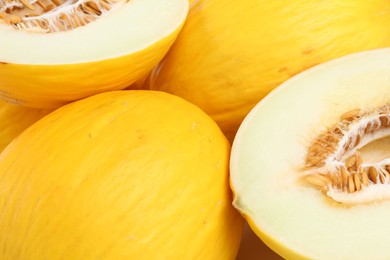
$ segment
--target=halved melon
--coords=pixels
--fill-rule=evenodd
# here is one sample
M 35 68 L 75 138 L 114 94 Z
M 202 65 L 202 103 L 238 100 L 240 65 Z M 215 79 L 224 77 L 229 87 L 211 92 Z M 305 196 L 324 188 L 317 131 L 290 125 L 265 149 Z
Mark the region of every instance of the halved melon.
M 188 0 L 40 0 L 13 0 L 0 6 L 0 82 L 0 97 L 9 102 L 38 107 L 58 106 L 71 101 L 105 91 L 125 88 L 152 69 L 163 57 L 175 39 L 185 20 L 189 6 Z
M 390 252 L 386 249 L 390 242 L 390 159 L 390 68 L 390 48 L 349 55 L 318 66 L 294 77 L 280 86 L 256 106 L 245 119 L 240 128 L 233 144 L 231 162 L 231 185 L 234 192 L 234 205 L 245 217 L 252 228 L 263 241 L 279 254 L 288 259 L 390 259 Z
M 255 104 L 277 86 L 294 75 L 308 68 L 331 59 L 359 51 L 390 46 L 390 2 L 386 0 L 363 1 L 349 0 L 344 1 L 302 0 L 291 1 L 277 0 L 270 1 L 262 0 L 258 1 L 248 0 L 235 1 L 215 0 L 199 0 L 193 2 L 186 23 L 177 40 L 163 61 L 154 69 L 150 78 L 150 85 L 152 89 L 165 91 L 182 97 L 199 106 L 217 122 L 227 136 L 232 140 L 242 120 Z

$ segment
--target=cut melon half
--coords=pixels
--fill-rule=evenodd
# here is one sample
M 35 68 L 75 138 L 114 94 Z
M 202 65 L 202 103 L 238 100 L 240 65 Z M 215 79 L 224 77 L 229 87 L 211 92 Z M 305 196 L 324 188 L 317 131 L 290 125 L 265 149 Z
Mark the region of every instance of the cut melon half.
M 186 18 L 189 3 L 185 0 L 24 0 L 0 0 L 0 78 L 0 97 L 8 102 L 37 107 L 59 106 L 68 102 L 102 92 L 127 87 L 152 69 L 164 56 L 174 41 Z
M 285 82 L 259 103 L 247 116 L 241 125 L 233 144 L 231 160 L 231 185 L 234 192 L 234 205 L 242 214 L 256 233 L 266 244 L 283 257 L 289 259 L 390 259 L 390 251 L 386 249 L 390 243 L 390 153 L 390 51 L 388 48 L 349 55 L 320 65 L 300 74 Z

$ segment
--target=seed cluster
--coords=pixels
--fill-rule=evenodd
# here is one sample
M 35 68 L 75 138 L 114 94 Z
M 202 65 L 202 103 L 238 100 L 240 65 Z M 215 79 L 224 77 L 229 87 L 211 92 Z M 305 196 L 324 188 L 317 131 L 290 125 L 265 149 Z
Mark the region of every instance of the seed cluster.
M 312 174 L 305 176 L 305 180 L 319 189 L 326 192 L 330 189 L 336 189 L 345 192 L 352 193 L 360 190 L 364 187 L 374 184 L 390 184 L 390 165 L 379 165 L 361 166 L 362 158 L 359 154 L 358 156 L 354 155 L 354 156 L 349 158 L 348 164 L 340 166 L 336 171 L 324 173 L 320 173 Z M 351 166 L 350 162 L 355 160 L 357 159 L 360 161 L 357 161 Z
M 338 124 L 320 135 L 309 148 L 305 163 L 305 167 L 310 173 L 304 176 L 306 181 L 320 190 L 326 192 L 330 190 L 347 193 L 355 193 L 371 185 L 382 184 L 390 184 L 390 163 L 386 160 L 373 164 L 364 164 L 362 156 L 357 150 L 370 142 L 374 140 L 390 134 L 390 105 L 386 105 L 370 112 L 362 112 L 359 108 L 349 111 L 341 116 Z
M 111 10 L 112 8 L 117 7 L 125 3 L 124 1 L 120 0 L 41 0 L 0 0 L 0 23 L 9 25 L 16 29 L 20 30 L 51 33 L 53 32 L 68 31 L 85 25 L 97 19 L 103 14 Z

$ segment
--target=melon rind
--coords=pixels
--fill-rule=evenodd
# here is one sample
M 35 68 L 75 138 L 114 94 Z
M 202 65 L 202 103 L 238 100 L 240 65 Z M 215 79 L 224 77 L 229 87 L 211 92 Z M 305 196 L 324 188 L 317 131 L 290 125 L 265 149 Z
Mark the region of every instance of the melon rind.
M 231 204 L 232 198 L 228 182 L 230 145 L 216 124 L 199 108 L 175 96 L 161 92 L 126 90 L 103 93 L 63 106 L 30 126 L 0 154 L 0 260 L 29 259 L 70 259 L 74 260 L 97 259 L 146 259 L 235 259 L 240 243 L 243 220 Z
M 253 1 L 249 0 L 235 1 L 216 0 L 212 1 L 200 0 L 194 2 L 185 25 L 173 47 L 164 59 L 153 71 L 150 78 L 150 89 L 165 91 L 180 96 L 202 108 L 216 121 L 229 139 L 233 139 L 240 124 L 250 110 L 273 89 L 294 75 L 317 64 L 348 54 L 360 51 L 389 46 L 390 20 L 390 6 L 388 1 L 359 1 L 351 0 L 341 1 L 299 0 L 287 2 L 282 0 L 272 1 Z

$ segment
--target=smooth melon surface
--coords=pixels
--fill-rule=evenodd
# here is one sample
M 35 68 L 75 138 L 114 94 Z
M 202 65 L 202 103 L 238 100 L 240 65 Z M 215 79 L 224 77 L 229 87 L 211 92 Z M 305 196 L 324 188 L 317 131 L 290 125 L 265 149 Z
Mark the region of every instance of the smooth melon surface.
M 230 145 L 218 127 L 203 111 L 182 99 L 162 92 L 130 90 L 104 93 L 65 106 L 48 115 L 27 129 L 6 148 L 0 156 L 0 260 L 27 259 L 207 259 L 234 259 L 239 248 L 243 219 L 233 207 L 228 175 L 230 150 Z
M 289 78 L 306 69 L 321 63 L 347 54 L 370 49 L 386 47 L 390 45 L 390 3 L 384 0 L 365 1 L 349 0 L 345 1 L 299 0 L 286 2 L 282 0 L 266 1 L 243 0 L 239 1 L 211 0 L 194 1 L 182 31 L 169 52 L 151 74 L 150 88 L 168 92 L 182 97 L 199 106 L 217 122 L 227 136 L 232 140 L 243 119 L 254 106 L 273 89 Z
M 318 66 L 294 77 L 280 86 L 254 108 L 245 119 L 239 130 L 233 145 L 231 161 L 231 184 L 234 191 L 234 205 L 245 217 L 253 229 L 262 240 L 280 255 L 289 259 L 303 258 L 316 259 L 389 259 L 390 253 L 386 249 L 390 241 L 390 221 L 390 201 L 385 201 L 347 206 L 336 203 L 314 188 L 303 184 L 300 180 L 308 145 L 322 131 L 338 122 L 340 115 L 352 109 L 358 108 L 367 110 L 390 103 L 390 48 L 350 55 Z M 390 147 L 387 139 L 366 146 L 364 156 L 374 155 L 380 150 L 382 154 L 390 155 Z

